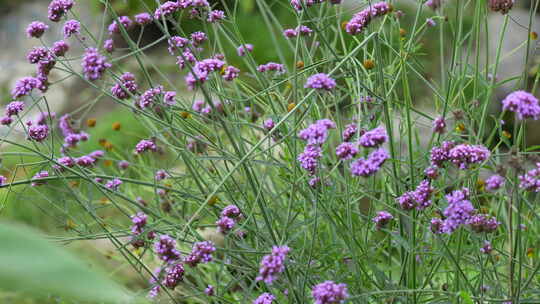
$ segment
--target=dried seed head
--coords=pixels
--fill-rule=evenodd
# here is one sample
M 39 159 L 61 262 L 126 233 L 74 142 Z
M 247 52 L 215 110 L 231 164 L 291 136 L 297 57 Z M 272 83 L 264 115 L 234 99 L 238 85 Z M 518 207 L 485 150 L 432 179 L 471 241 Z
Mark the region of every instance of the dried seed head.
M 87 126 L 90 127 L 95 127 L 97 120 L 95 118 L 91 118 L 87 120 Z
M 120 130 L 121 128 L 121 124 L 118 122 L 114 122 L 112 125 L 112 129 L 116 131 Z
M 374 68 L 375 67 L 375 63 L 374 61 L 370 59 L 367 59 L 363 61 L 363 65 L 365 69 L 370 70 Z

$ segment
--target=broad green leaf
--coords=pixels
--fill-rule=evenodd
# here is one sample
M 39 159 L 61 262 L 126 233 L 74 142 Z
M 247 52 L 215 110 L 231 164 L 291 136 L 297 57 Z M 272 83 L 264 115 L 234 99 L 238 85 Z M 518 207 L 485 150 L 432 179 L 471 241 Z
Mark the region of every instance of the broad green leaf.
M 473 304 L 473 301 L 470 295 L 465 291 L 461 291 L 460 293 L 460 297 L 462 298 L 464 304 Z
M 131 297 L 117 284 L 111 280 L 107 276 L 89 268 L 86 263 L 64 249 L 51 243 L 29 228 L 13 223 L 0 222 L 0 289 L 12 291 L 20 291 L 37 295 L 50 294 L 64 296 L 68 298 L 93 302 L 120 303 L 128 303 Z

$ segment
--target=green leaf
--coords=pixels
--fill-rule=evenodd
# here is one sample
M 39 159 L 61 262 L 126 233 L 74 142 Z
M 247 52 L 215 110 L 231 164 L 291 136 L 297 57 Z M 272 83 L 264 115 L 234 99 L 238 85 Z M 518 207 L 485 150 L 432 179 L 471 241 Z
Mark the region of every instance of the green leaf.
M 0 278 L 0 289 L 36 294 L 51 294 L 64 296 L 68 298 L 93 302 L 124 303 L 130 302 L 131 297 L 117 284 L 111 280 L 107 276 L 89 268 L 87 264 L 66 250 L 49 242 L 34 231 L 18 224 L 0 222 L 0 259 L 1 263 Z
M 474 304 L 472 299 L 470 295 L 465 291 L 461 291 L 460 293 L 460 297 L 462 298 L 464 304 Z

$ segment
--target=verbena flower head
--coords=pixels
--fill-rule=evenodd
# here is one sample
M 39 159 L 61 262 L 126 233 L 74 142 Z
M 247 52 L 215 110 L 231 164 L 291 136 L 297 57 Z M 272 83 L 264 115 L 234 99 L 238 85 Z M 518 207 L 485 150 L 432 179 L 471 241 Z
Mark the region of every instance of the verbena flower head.
M 40 38 L 49 27 L 49 26 L 42 22 L 38 21 L 32 21 L 28 26 L 26 30 L 26 31 L 28 38 Z
M 177 51 L 182 49 L 189 45 L 189 39 L 183 37 L 177 36 L 172 36 L 168 41 L 168 46 L 169 44 L 168 50 L 171 55 L 175 55 Z
M 48 17 L 50 21 L 56 22 L 60 21 L 61 18 L 72 8 L 74 4 L 74 0 L 54 0 L 52 1 L 51 1 L 48 7 Z
M 381 211 L 377 213 L 377 214 L 372 220 L 376 225 L 376 229 L 379 230 L 388 224 L 394 217 L 389 213 L 385 211 Z
M 154 245 L 154 249 L 159 258 L 163 261 L 167 263 L 173 263 L 180 259 L 180 252 L 176 248 L 176 241 L 171 237 L 167 235 L 161 235 L 158 240 Z
M 430 199 L 432 192 L 433 194 L 434 188 L 430 184 L 430 180 L 423 180 L 417 187 L 414 191 L 407 192 L 400 196 L 397 200 L 400 206 L 404 210 L 410 210 L 414 208 L 418 210 L 423 210 L 431 205 L 431 201 Z
M 494 191 L 497 190 L 503 186 L 505 181 L 503 177 L 499 175 L 496 174 L 489 177 L 486 181 L 486 189 L 490 191 Z
M 313 75 L 308 78 L 304 87 L 307 88 L 330 91 L 335 88 L 336 84 L 335 80 L 331 78 L 326 74 L 324 73 L 319 73 Z
M 127 16 L 121 16 L 117 18 L 119 22 L 126 30 L 132 27 L 133 23 L 133 21 Z M 118 23 L 115 19 L 108 27 L 109 35 L 121 33 L 120 32 L 120 28 Z
M 253 301 L 253 304 L 272 304 L 276 297 L 269 293 L 262 293 L 258 298 Z
M 234 205 L 227 205 L 221 212 L 221 216 L 223 216 L 231 218 L 235 218 L 240 216 L 241 214 L 241 212 L 238 206 Z
M 135 77 L 132 73 L 126 72 L 120 76 L 120 81 L 115 84 L 111 89 L 112 95 L 119 99 L 126 99 L 130 97 L 130 93 L 131 95 L 135 94 L 138 88 Z
M 342 160 L 346 160 L 351 159 L 357 155 L 359 151 L 356 145 L 356 144 L 351 143 L 349 142 L 345 142 L 341 144 L 336 148 L 336 155 Z
M 143 139 L 136 145 L 135 150 L 137 154 L 140 154 L 147 151 L 153 151 L 153 152 L 157 151 L 157 147 L 155 143 L 152 141 Z
M 183 265 L 179 263 L 166 268 L 166 274 L 164 279 L 162 282 L 163 285 L 171 289 L 173 289 L 183 280 L 183 276 L 185 271 L 183 266 L 181 266 Z
M 345 126 L 345 128 L 342 134 L 342 137 L 343 141 L 350 141 L 355 134 L 356 136 L 357 130 L 358 132 L 357 124 L 353 123 Z
M 485 214 L 476 214 L 471 217 L 467 220 L 466 224 L 470 226 L 473 231 L 479 233 L 491 233 L 495 231 L 498 227 L 500 224 L 495 218 L 489 215 Z
M 375 147 L 379 146 L 384 143 L 388 140 L 388 136 L 385 129 L 381 126 L 374 129 L 365 133 L 360 137 L 359 142 L 363 147 Z
M 14 101 L 7 104 L 5 112 L 6 116 L 12 116 L 17 115 L 24 110 L 24 103 L 20 101 Z
M 152 22 L 152 16 L 148 13 L 144 12 L 134 16 L 134 19 L 137 24 L 141 26 L 147 25 L 148 24 Z
M 272 62 L 268 62 L 267 64 L 260 65 L 257 67 L 257 71 L 262 72 L 275 72 L 279 74 L 283 73 L 285 72 L 285 68 L 283 64 L 280 64 Z
M 210 23 L 214 23 L 225 19 L 225 15 L 224 11 L 220 10 L 213 10 L 208 13 L 207 21 Z
M 227 233 L 235 227 L 236 222 L 235 220 L 225 216 L 221 216 L 216 223 L 219 232 L 224 233 L 224 234 Z
M 15 99 L 25 96 L 28 96 L 33 90 L 39 86 L 39 81 L 37 78 L 33 77 L 23 77 L 16 82 L 14 87 L 11 92 L 12 98 Z
M 521 175 L 518 177 L 520 181 L 519 187 L 528 191 L 540 192 L 540 162 L 536 164 L 536 168 L 532 169 L 528 171 L 523 175 Z
M 115 179 L 108 181 L 105 186 L 110 189 L 114 191 L 118 190 L 119 186 L 123 183 L 120 179 L 115 178 Z
M 515 91 L 507 96 L 502 102 L 503 106 L 503 110 L 511 111 L 516 113 L 518 118 L 522 120 L 524 119 L 531 118 L 537 121 L 540 117 L 540 106 L 538 100 L 535 96 L 530 93 L 523 91 Z
M 488 4 L 489 8 L 493 11 L 502 13 L 503 14 L 507 14 L 512 8 L 515 2 L 515 0 L 488 0 Z
M 237 52 L 238 56 L 245 56 L 247 52 L 252 52 L 254 47 L 253 46 L 252 44 L 245 44 L 237 47 Z
M 448 207 L 443 211 L 443 215 L 446 217 L 441 227 L 441 231 L 445 233 L 450 234 L 460 227 L 462 225 L 466 224 L 473 214 L 475 210 L 471 203 L 468 199 L 469 194 L 469 190 L 466 188 L 454 191 L 450 194 L 445 197 L 449 203 Z
M 448 161 L 450 158 L 450 150 L 455 147 L 456 144 L 452 141 L 443 141 L 440 146 L 432 148 L 430 157 L 431 163 L 433 166 L 440 167 L 442 166 L 444 162 Z
M 196 266 L 200 263 L 207 263 L 212 261 L 212 253 L 216 251 L 216 249 L 211 241 L 204 241 L 202 242 L 198 242 L 193 245 L 192 252 L 184 259 L 184 263 L 192 267 Z
M 429 0 L 424 4 L 433 10 L 435 10 L 441 6 L 443 0 Z
M 138 106 L 143 109 L 152 105 L 157 101 L 157 97 L 162 94 L 163 94 L 163 87 L 161 86 L 157 86 L 153 88 L 151 88 L 146 91 L 139 97 Z
M 485 161 L 489 158 L 491 153 L 486 147 L 479 145 L 474 145 L 460 144 L 451 149 L 449 152 L 450 161 L 461 169 L 464 170 L 469 168 L 473 164 L 477 164 L 481 163 Z
M 445 132 L 446 124 L 445 118 L 441 116 L 441 117 L 436 118 L 433 122 L 433 132 L 442 134 L 443 133 Z
M 66 42 L 62 40 L 58 41 L 56 41 L 51 48 L 51 52 L 56 56 L 59 57 L 63 56 L 68 52 L 69 48 L 69 44 Z
M 112 39 L 106 39 L 103 44 L 103 48 L 106 52 L 111 53 L 113 53 L 115 48 L 114 45 L 114 40 Z
M 277 276 L 285 270 L 285 265 L 284 265 L 287 255 L 290 251 L 290 248 L 287 246 L 274 246 L 272 249 L 272 253 L 263 257 L 260 264 L 259 275 L 256 279 L 258 281 L 263 281 L 267 284 L 272 284 L 273 281 L 277 279 Z
M 352 163 L 351 162 L 350 168 L 352 175 L 355 176 L 367 177 L 372 175 L 379 171 L 382 166 L 386 160 L 390 158 L 390 156 L 387 151 L 382 148 L 376 150 L 369 155 L 367 159 L 361 158 L 358 159 Z
M 32 125 L 28 127 L 28 138 L 35 141 L 40 142 L 44 141 L 48 136 L 49 134 L 49 127 L 46 125 Z
M 490 254 L 492 251 L 493 250 L 491 242 L 487 240 L 485 240 L 483 245 L 480 249 L 480 252 L 484 254 Z
M 346 32 L 353 35 L 361 33 L 369 24 L 374 18 L 382 16 L 392 11 L 392 6 L 386 2 L 382 2 L 374 3 L 363 10 L 355 14 L 349 22 L 345 25 Z
M 79 21 L 75 20 L 69 20 L 67 21 L 66 21 L 63 27 L 64 38 L 66 38 L 66 39 L 72 36 L 80 33 L 81 25 Z
M 154 19 L 158 20 L 164 17 L 170 16 L 171 15 L 180 9 L 179 2 L 167 1 L 157 8 L 154 13 Z
M 34 47 L 28 52 L 27 57 L 28 62 L 32 64 L 36 64 L 42 60 L 47 60 L 50 55 L 48 51 L 45 47 Z
M 106 61 L 107 59 L 106 57 L 100 54 L 96 48 L 87 48 L 84 55 L 82 64 L 84 76 L 89 80 L 93 81 L 101 78 L 103 74 L 107 69 L 111 67 L 111 64 Z
M 349 297 L 347 287 L 345 284 L 341 283 L 339 284 L 332 281 L 325 281 L 325 282 L 315 285 L 312 290 L 312 296 L 315 300 L 314 304 L 333 304 L 342 303 Z
M 308 144 L 305 148 L 303 153 L 298 155 L 297 159 L 300 163 L 301 167 L 306 170 L 311 174 L 315 174 L 318 166 L 318 160 L 322 155 L 322 149 L 317 145 L 310 145 Z
M 308 145 L 320 145 L 324 143 L 328 137 L 328 130 L 336 127 L 335 123 L 330 120 L 326 119 L 322 119 L 309 126 L 305 129 L 301 130 L 298 134 L 299 138 L 306 141 Z

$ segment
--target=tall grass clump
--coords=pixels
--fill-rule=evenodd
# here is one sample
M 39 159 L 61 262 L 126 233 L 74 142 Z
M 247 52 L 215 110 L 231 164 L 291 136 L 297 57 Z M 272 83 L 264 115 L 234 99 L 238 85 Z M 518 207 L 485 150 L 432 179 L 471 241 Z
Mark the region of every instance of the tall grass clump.
M 17 81 L 1 122 L 11 135 L 2 139 L 3 145 L 18 148 L 2 157 L 23 160 L 1 180 L 9 204 L 25 189 L 47 214 L 70 223 L 67 235 L 58 238 L 63 241 L 108 239 L 123 261 L 148 283 L 133 289 L 133 293 L 164 303 L 540 303 L 540 262 L 537 258 L 539 225 L 540 160 L 535 146 L 527 146 L 528 122 L 540 118 L 540 106 L 535 94 L 540 74 L 531 77 L 527 68 L 537 35 L 530 30 L 537 7 L 531 7 L 527 34 L 516 51 L 525 49 L 521 76 L 505 79 L 498 78 L 500 62 L 506 59 L 501 47 L 512 19 L 513 0 L 385 1 L 253 0 L 251 14 L 246 14 L 240 1 L 139 1 L 144 10 L 133 16 L 120 16 L 108 0 L 100 0 L 103 23 L 99 31 L 92 30 L 79 21 L 77 4 L 70 0 L 53 0 L 41 19 L 28 25 L 27 35 L 36 40 L 36 47 L 28 51 L 28 63 L 36 65 L 36 73 Z M 66 78 L 77 78 L 95 91 L 95 97 L 72 113 L 51 113 L 47 89 Z M 97 121 L 84 119 L 98 106 L 119 106 L 121 115 L 132 115 L 131 125 L 112 126 L 135 141 L 132 145 L 116 145 L 106 138 L 96 138 L 92 128 Z M 504 14 L 502 30 L 494 31 L 488 25 L 489 14 Z M 510 82 L 513 93 L 497 99 L 496 89 Z M 57 30 L 57 42 L 49 43 L 40 38 L 44 32 Z M 150 27 L 159 32 L 159 38 L 148 42 L 143 38 Z M 254 32 L 265 45 L 264 49 L 243 37 Z M 145 131 L 129 132 L 136 124 L 144 126 Z M 174 65 L 174 70 L 162 71 L 160 64 Z M 494 39 L 498 48 L 484 51 Z M 153 49 L 167 48 L 167 56 Z M 101 150 L 89 149 L 99 142 Z M 21 200 L 16 208 L 26 208 Z

